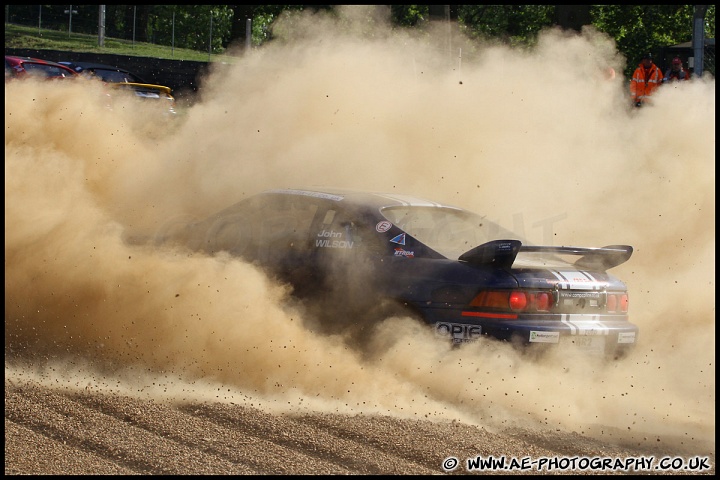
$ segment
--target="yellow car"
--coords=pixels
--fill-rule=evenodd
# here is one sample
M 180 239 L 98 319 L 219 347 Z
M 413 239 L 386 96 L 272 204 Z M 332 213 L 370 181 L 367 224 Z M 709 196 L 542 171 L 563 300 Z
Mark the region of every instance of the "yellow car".
M 176 115 L 175 101 L 171 87 L 149 83 L 138 76 L 122 68 L 103 64 L 83 62 L 76 62 L 60 61 L 59 64 L 67 66 L 79 74 L 92 78 L 96 78 L 100 80 L 110 87 L 133 91 L 138 98 L 145 100 L 164 102 L 163 112 L 172 116 Z

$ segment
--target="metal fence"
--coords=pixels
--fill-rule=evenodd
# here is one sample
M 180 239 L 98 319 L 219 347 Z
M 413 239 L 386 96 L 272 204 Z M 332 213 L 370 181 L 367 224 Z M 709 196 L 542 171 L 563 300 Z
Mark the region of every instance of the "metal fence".
M 183 25 L 173 12 L 165 10 L 163 14 L 157 14 L 147 9 L 141 9 L 131 5 L 116 6 L 94 5 L 5 5 L 5 23 L 37 28 L 39 36 L 44 31 L 66 32 L 70 38 L 73 34 L 97 35 L 100 41 L 105 38 L 127 41 L 148 43 L 165 46 L 173 46 L 214 53 L 222 53 L 221 39 L 213 35 L 213 29 L 217 30 L 218 24 L 213 25 L 213 16 L 205 19 L 197 18 L 185 19 Z M 180 31 L 187 32 L 180 38 Z
M 704 49 L 703 68 L 703 74 L 708 73 L 715 77 L 715 39 L 707 39 L 706 43 L 708 43 Z
M 174 13 L 167 18 L 154 14 L 150 11 L 140 18 L 136 6 L 108 6 L 113 15 L 123 17 L 120 22 L 103 22 L 99 11 L 106 6 L 94 5 L 5 5 L 5 22 L 24 26 L 37 27 L 40 36 L 43 30 L 67 31 L 69 37 L 74 33 L 98 35 L 99 39 L 106 37 L 120 40 L 144 42 L 159 45 L 177 47 L 175 33 L 176 29 Z M 194 45 L 181 45 L 181 47 L 211 53 L 223 53 L 217 39 L 213 40 L 213 24 L 212 17 L 208 23 L 195 18 L 191 27 L 198 33 L 189 36 L 198 39 Z M 694 54 L 691 41 L 686 44 L 669 46 L 660 49 L 661 66 L 664 72 L 673 56 L 681 56 L 685 65 L 694 70 Z M 705 45 L 702 71 L 715 77 L 715 39 L 704 39 Z M 153 24 L 153 28 L 140 28 L 141 23 L 146 26 Z M 465 60 L 469 60 L 469 51 L 464 54 Z
M 37 27 L 40 34 L 43 30 L 66 31 L 70 37 L 74 33 L 97 35 L 99 28 L 99 5 L 5 5 L 5 23 Z M 132 40 L 132 31 L 136 26 L 136 22 L 131 22 L 130 27 L 114 33 L 113 37 L 128 40 Z
M 674 57 L 679 57 L 682 61 L 684 66 L 690 70 L 693 74 L 697 74 L 698 70 L 697 65 L 696 52 L 693 46 L 693 42 L 687 42 L 682 44 L 665 47 L 660 50 L 659 60 L 658 64 L 664 71 L 669 68 Z M 715 39 L 705 39 L 704 42 L 702 65 L 702 76 L 709 75 L 715 77 Z

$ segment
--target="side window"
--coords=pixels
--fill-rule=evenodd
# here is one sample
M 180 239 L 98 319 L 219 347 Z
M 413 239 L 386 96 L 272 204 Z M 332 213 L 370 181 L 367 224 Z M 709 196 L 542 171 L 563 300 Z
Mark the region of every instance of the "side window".
M 356 217 L 342 210 L 334 209 L 330 209 L 325 214 L 316 234 L 314 241 L 316 249 L 332 249 L 333 251 L 356 250 L 362 249 L 367 250 L 379 251 L 379 240 L 373 227 L 360 216 Z
M 287 254 L 297 254 L 309 251 L 311 247 L 310 240 L 310 228 L 317 210 L 317 204 L 301 199 L 297 200 L 289 197 L 267 207 L 262 213 L 259 232 L 261 255 L 268 258 L 272 258 Z
M 351 249 L 355 247 L 357 239 L 353 235 L 353 231 L 350 227 L 350 222 L 346 221 L 342 215 L 340 215 L 336 209 L 329 209 L 325 214 L 319 226 L 319 230 L 316 234 L 314 241 L 315 247 L 322 250 L 329 249 L 335 250 L 338 249 Z
M 25 63 L 24 65 L 26 70 L 29 74 L 41 77 L 53 78 L 56 77 L 66 77 L 71 75 L 61 68 L 50 65 L 43 65 L 37 64 Z
M 290 197 L 244 203 L 227 210 L 217 217 L 207 231 L 204 245 L 209 252 L 226 251 L 234 255 L 243 256 L 249 259 L 272 262 L 281 258 L 309 251 L 311 247 L 310 238 L 310 227 L 318 207 L 314 203 L 304 202 L 293 202 Z

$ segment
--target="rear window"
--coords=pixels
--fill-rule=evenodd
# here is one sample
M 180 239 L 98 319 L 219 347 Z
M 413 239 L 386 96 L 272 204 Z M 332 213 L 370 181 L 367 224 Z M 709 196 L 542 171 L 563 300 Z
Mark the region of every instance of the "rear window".
M 450 259 L 457 259 L 460 255 L 477 246 L 492 240 L 503 239 L 517 239 L 518 235 L 503 228 L 498 224 L 488 221 L 482 216 L 460 209 L 449 207 L 419 206 L 400 206 L 398 207 L 387 207 L 381 210 L 382 215 L 388 220 L 421 242 Z

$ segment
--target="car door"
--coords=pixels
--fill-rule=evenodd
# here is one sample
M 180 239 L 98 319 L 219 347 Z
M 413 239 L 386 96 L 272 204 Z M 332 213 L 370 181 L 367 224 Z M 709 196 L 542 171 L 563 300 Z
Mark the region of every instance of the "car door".
M 280 194 L 270 197 L 254 220 L 257 236 L 257 258 L 260 264 L 265 266 L 283 280 L 297 286 L 315 279 L 310 231 L 318 210 L 319 203 L 316 199 L 291 195 Z

